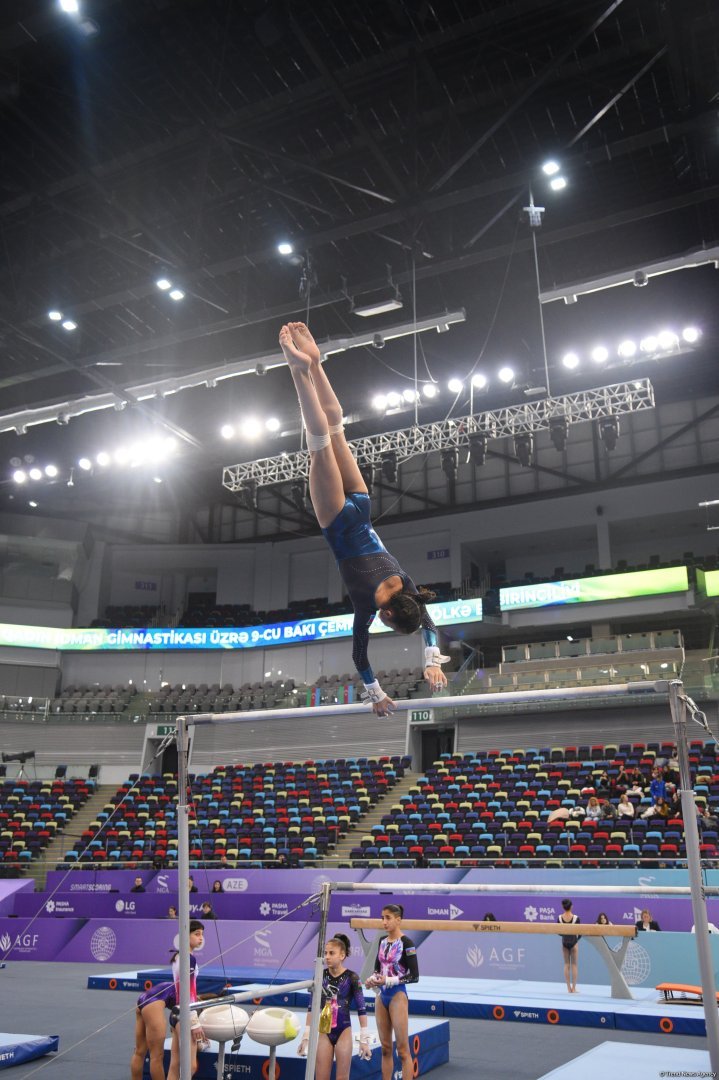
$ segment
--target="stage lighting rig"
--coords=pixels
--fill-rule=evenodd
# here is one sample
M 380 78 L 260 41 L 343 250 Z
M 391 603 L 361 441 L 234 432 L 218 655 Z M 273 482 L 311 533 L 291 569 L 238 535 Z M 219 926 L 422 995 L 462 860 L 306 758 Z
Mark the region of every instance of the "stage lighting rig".
M 393 450 L 382 454 L 381 463 L 382 473 L 388 484 L 396 484 L 398 477 L 398 462 L 397 455 Z
M 598 419 L 598 427 L 600 438 L 607 451 L 610 452 L 614 450 L 617 444 L 620 430 L 617 416 L 607 416 Z
M 452 447 L 446 449 L 441 452 L 441 466 L 450 483 L 456 482 L 459 460 L 459 454 L 456 448 Z
M 550 438 L 555 448 L 560 452 L 565 451 L 568 434 L 568 423 L 566 417 L 562 416 L 559 416 L 550 418 L 549 425 Z
M 299 513 L 305 513 L 307 509 L 307 483 L 303 480 L 297 480 L 292 483 L 290 490 L 290 497 L 293 504 Z
M 257 511 L 258 506 L 257 497 L 257 481 L 248 478 L 243 484 L 238 492 L 239 499 L 242 506 L 249 511 L 253 512 Z
M 528 432 L 515 434 L 514 441 L 515 453 L 520 464 L 524 467 L 529 467 L 533 464 L 534 443 L 534 439 L 532 434 Z
M 488 438 L 484 432 L 471 434 L 469 437 L 469 460 L 476 466 L 481 467 L 486 463 Z

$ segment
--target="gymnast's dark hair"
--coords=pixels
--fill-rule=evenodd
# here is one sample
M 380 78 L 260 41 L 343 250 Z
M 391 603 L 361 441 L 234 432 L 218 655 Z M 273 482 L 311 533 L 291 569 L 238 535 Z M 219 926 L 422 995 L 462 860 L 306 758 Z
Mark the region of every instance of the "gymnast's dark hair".
M 390 903 L 382 906 L 382 912 L 387 911 L 396 916 L 400 918 L 404 918 L 404 910 L 403 905 Z
M 194 919 L 190 921 L 189 933 L 191 934 L 196 931 L 205 929 L 204 924 L 199 920 Z M 170 959 L 170 963 L 173 963 L 175 959 L 179 954 L 178 950 L 173 948 L 171 951 Z
M 351 947 L 349 938 L 345 935 L 341 933 L 333 934 L 333 937 L 329 939 L 327 943 L 335 942 L 344 950 L 345 956 L 349 956 Z
M 422 587 L 418 588 L 416 592 L 412 591 L 406 585 L 397 593 L 393 594 L 386 606 L 391 613 L 389 622 L 393 629 L 404 634 L 412 634 L 420 628 L 426 605 L 435 599 L 436 594 Z
M 572 901 L 569 899 L 563 899 L 561 902 L 562 908 L 566 911 L 570 911 L 572 907 Z

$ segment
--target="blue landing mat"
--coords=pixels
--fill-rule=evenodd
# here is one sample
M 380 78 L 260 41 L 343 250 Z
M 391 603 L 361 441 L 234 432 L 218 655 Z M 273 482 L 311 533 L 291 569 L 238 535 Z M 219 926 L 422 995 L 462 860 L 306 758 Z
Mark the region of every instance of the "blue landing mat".
M 448 1021 L 409 1018 L 410 1046 L 415 1063 L 414 1075 L 422 1075 L 449 1061 L 450 1026 Z M 244 1080 L 267 1080 L 268 1048 L 254 1042 L 245 1034 L 238 1054 L 226 1053 L 225 1068 L 229 1076 L 240 1070 Z M 277 1048 L 278 1075 L 284 1080 L 304 1080 L 306 1060 L 297 1054 L 299 1038 Z M 381 1050 L 377 1042 L 373 1045 L 372 1058 L 367 1062 L 353 1055 L 351 1070 L 353 1078 L 359 1077 L 363 1080 L 381 1080 Z M 196 1080 L 217 1080 L 217 1043 L 211 1043 L 210 1050 L 198 1054 L 198 1070 L 195 1075 Z M 165 1042 L 165 1068 L 169 1066 L 171 1040 Z M 305 1016 L 297 1015 L 298 1028 L 303 1031 Z M 374 1022 L 371 1018 L 368 1025 L 372 1034 L 377 1036 Z M 144 1076 L 149 1077 L 149 1062 L 146 1060 Z M 395 1056 L 395 1072 L 400 1068 L 399 1059 Z
M 6 1033 L 0 1033 L 0 1070 L 24 1063 L 57 1051 L 59 1047 L 59 1035 L 41 1035 Z
M 310 969 L 301 970 L 283 969 L 279 977 L 276 969 L 227 967 L 213 966 L 202 967 L 198 981 L 198 993 L 218 993 L 229 981 L 233 986 L 259 982 L 266 985 L 272 981 L 287 983 L 311 978 L 312 973 Z M 170 981 L 172 977 L 169 965 L 167 967 L 142 969 L 138 971 L 120 971 L 89 976 L 87 985 L 89 989 L 132 990 L 140 991 L 163 982 Z
M 593 1027 L 664 1034 L 706 1036 L 706 1029 L 703 1008 L 699 1006 L 665 1003 L 656 989 L 633 987 L 634 1000 L 613 999 L 607 986 L 580 985 L 577 996 L 568 994 L 564 984 L 556 983 L 482 979 L 444 978 L 424 976 L 418 985 L 409 987 L 409 1008 L 411 1016 L 473 1018 L 498 1021 Z M 89 976 L 89 988 L 140 990 L 170 978 L 169 969 L 148 969 L 137 972 L 120 972 L 108 975 Z M 217 992 L 229 980 L 236 988 L 244 990 L 269 983 L 270 979 L 263 980 L 254 969 L 208 969 L 200 975 L 200 992 Z M 268 996 L 263 1002 L 293 1008 L 305 1008 L 308 1000 L 306 992 Z M 308 977 L 308 972 L 282 972 L 280 978 L 284 982 Z M 374 994 L 367 992 L 366 999 L 369 1014 L 374 1011 Z M 271 977 L 278 982 L 276 972 Z
M 665 1044 L 660 1045 L 605 1042 L 539 1078 L 539 1080 L 576 1080 L 580 1076 L 585 1080 L 606 1080 L 610 1076 L 631 1077 L 631 1080 L 655 1080 L 659 1077 L 711 1077 L 709 1053 L 699 1050 L 678 1048 Z

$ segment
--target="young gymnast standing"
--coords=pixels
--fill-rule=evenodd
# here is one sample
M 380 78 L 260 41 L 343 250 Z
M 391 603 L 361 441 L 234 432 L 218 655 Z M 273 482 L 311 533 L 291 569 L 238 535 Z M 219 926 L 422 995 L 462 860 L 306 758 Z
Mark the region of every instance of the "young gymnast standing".
M 365 1059 L 371 1058 L 365 1003 L 359 976 L 355 972 L 344 967 L 344 962 L 350 951 L 350 941 L 344 934 L 336 934 L 325 945 L 325 968 L 323 972 L 321 1002 L 323 1010 L 329 1005 L 331 1027 L 328 1031 L 322 1031 L 321 1023 L 317 1051 L 315 1080 L 330 1080 L 334 1057 L 336 1064 L 336 1080 L 349 1080 L 353 1044 L 350 1011 L 352 1004 L 356 1007 L 360 1025 L 359 1054 Z M 298 1049 L 299 1055 L 306 1056 L 308 1047 L 310 1012 L 308 1012 L 307 1025 Z
M 321 529 L 336 559 L 355 612 L 353 628 L 353 660 L 365 686 L 366 696 L 376 714 L 384 717 L 396 707 L 374 676 L 367 654 L 370 626 L 376 614 L 390 628 L 409 635 L 422 628 L 425 645 L 424 675 L 433 691 L 448 684 L 440 666 L 448 660 L 439 651 L 436 628 L 425 608 L 435 595 L 418 588 L 386 549 L 371 524 L 369 495 L 357 463 L 344 436 L 341 407 L 322 366 L 318 346 L 305 324 L 295 322 L 282 326 L 279 340 L 294 381 L 306 430 L 310 461 L 309 485 L 311 501 Z
M 404 909 L 400 904 L 390 904 L 383 907 L 381 915 L 386 935 L 379 942 L 374 974 L 366 981 L 367 988 L 375 989 L 378 993 L 375 1010 L 375 1016 L 382 1049 L 382 1080 L 392 1080 L 393 1064 L 392 1037 L 394 1033 L 397 1052 L 401 1062 L 402 1080 L 413 1080 L 413 1061 L 410 1053 L 408 1031 L 408 1001 L 406 984 L 418 982 L 419 976 L 416 948 L 412 940 L 402 933 L 401 925 Z

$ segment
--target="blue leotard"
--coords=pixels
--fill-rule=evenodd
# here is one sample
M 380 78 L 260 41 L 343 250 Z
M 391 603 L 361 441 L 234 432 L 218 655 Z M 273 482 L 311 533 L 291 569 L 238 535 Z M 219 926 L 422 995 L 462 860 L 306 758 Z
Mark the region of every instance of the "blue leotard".
M 416 592 L 414 582 L 402 569 L 397 561 L 387 550 L 372 526 L 370 514 L 371 506 L 369 495 L 365 493 L 351 493 L 346 495 L 344 506 L 332 523 L 322 531 L 338 563 L 338 567 L 355 611 L 353 627 L 353 661 L 364 683 L 373 683 L 374 676 L 368 657 L 369 628 L 376 614 L 377 606 L 375 595 L 378 586 L 388 578 L 397 575 L 409 590 Z M 424 610 L 421 623 L 425 645 L 437 645 L 437 630 L 430 616 Z
M 376 972 L 388 977 L 398 977 L 400 981 L 398 985 L 388 987 L 384 986 L 380 987 L 380 1000 L 388 1008 L 393 997 L 398 993 L 406 993 L 406 984 L 418 982 L 419 978 L 419 971 L 415 944 L 407 935 L 402 935 L 399 939 L 391 941 L 387 936 L 380 940 L 374 968 Z

